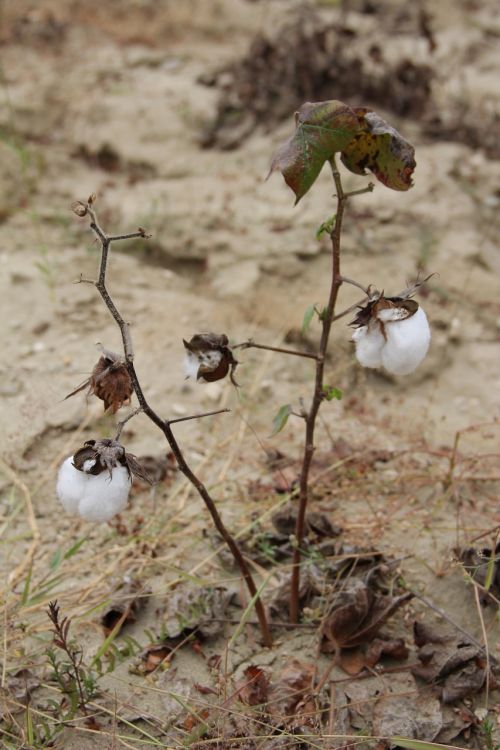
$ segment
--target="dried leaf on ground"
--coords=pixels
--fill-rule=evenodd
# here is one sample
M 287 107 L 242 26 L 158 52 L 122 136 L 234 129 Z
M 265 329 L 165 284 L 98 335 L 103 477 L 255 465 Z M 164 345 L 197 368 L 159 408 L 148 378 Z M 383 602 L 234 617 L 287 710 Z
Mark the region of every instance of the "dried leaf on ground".
M 173 647 L 166 643 L 158 643 L 147 646 L 139 655 L 142 663 L 138 671 L 147 674 L 154 671 L 161 665 L 166 666 L 167 662 L 170 663 L 171 656 L 173 652 Z
M 337 652 L 342 648 L 349 648 L 372 641 L 382 626 L 400 606 L 412 598 L 411 592 L 395 597 L 374 593 L 362 580 L 354 579 L 337 597 L 330 615 L 326 618 L 322 630 L 323 641 L 321 649 L 325 652 Z
M 477 693 L 483 686 L 486 676 L 485 660 L 482 649 L 469 641 L 462 635 L 449 634 L 445 631 L 439 631 L 428 627 L 424 630 L 419 623 L 414 623 L 415 642 L 420 646 L 417 655 L 422 665 L 417 666 L 412 669 L 413 674 L 430 683 L 439 682 L 441 697 L 444 703 L 452 703 L 470 694 Z
M 407 676 L 410 695 L 387 695 L 380 698 L 375 704 L 373 716 L 372 733 L 381 737 L 401 736 L 407 738 L 433 742 L 443 728 L 443 721 L 440 701 L 429 691 L 418 691 L 410 676 Z
M 365 650 L 361 647 L 342 651 L 339 658 L 339 663 L 343 670 L 351 675 L 358 675 L 362 670 L 367 668 L 371 669 L 376 666 L 383 657 L 387 657 L 398 660 L 404 660 L 408 658 L 409 652 L 404 640 L 400 638 L 384 640 L 376 637 Z
M 306 663 L 293 659 L 285 668 L 277 680 L 272 682 L 269 694 L 268 712 L 273 718 L 286 723 L 291 718 L 298 719 L 315 712 L 314 700 L 309 696 L 312 692 L 315 669 L 314 664 Z
M 269 695 L 269 680 L 264 670 L 255 665 L 250 665 L 245 669 L 243 678 L 236 684 L 236 690 L 238 698 L 245 704 L 250 706 L 263 705 L 267 702 Z
M 207 638 L 220 634 L 224 628 L 223 620 L 227 618 L 227 610 L 233 598 L 233 594 L 223 587 L 200 587 L 193 583 L 181 584 L 170 593 L 166 603 L 163 620 L 169 639 L 196 631 L 197 635 Z
M 107 636 L 121 621 L 120 630 L 123 625 L 135 622 L 138 618 L 139 613 L 145 606 L 149 598 L 151 591 L 149 587 L 144 587 L 143 583 L 137 580 L 125 578 L 114 587 L 110 595 L 111 603 L 104 612 L 101 618 L 101 623 Z

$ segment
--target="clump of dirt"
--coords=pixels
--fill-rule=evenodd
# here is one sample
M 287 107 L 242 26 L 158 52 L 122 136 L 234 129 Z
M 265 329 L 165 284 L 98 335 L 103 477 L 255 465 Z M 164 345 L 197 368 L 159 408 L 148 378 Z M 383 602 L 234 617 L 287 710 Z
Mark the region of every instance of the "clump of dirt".
M 258 34 L 243 58 L 213 74 L 202 76 L 201 82 L 219 87 L 220 93 L 216 117 L 202 136 L 203 146 L 216 146 L 223 149 L 236 148 L 260 123 L 270 127 L 286 118 L 305 101 L 319 101 L 333 98 L 347 100 L 352 104 L 367 104 L 378 105 L 400 116 L 414 116 L 426 111 L 432 103 L 432 81 L 435 74 L 430 65 L 416 61 L 406 54 L 393 59 L 386 55 L 384 44 L 376 42 L 371 23 L 343 22 L 339 19 L 327 20 L 308 7 L 301 9 L 295 18 L 285 23 L 274 36 Z

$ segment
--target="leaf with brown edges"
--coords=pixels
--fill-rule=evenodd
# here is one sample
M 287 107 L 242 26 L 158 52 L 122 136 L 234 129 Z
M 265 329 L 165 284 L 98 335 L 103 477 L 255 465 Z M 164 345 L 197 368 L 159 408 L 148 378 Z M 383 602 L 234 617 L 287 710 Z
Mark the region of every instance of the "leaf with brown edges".
M 323 102 L 303 104 L 296 114 L 296 131 L 288 140 L 277 149 L 273 157 L 269 174 L 277 170 L 281 171 L 286 182 L 296 195 L 296 203 L 306 194 L 317 178 L 325 162 L 332 158 L 335 153 L 344 150 L 359 130 L 358 117 L 352 109 L 340 101 L 331 100 Z
M 359 125 L 358 133 L 354 137 L 342 150 L 341 158 L 343 163 L 351 172 L 361 175 L 366 175 L 369 169 L 383 184 L 392 189 L 400 191 L 406 191 L 413 185 L 412 175 L 416 165 L 413 146 L 402 137 L 396 129 L 391 126 L 372 110 L 365 108 L 359 108 L 355 110 Z

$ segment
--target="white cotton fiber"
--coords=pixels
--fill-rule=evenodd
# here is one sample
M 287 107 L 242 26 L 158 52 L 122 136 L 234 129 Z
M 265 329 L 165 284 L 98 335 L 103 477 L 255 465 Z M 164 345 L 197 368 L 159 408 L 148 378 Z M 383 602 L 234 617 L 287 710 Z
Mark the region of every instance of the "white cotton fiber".
M 220 363 L 223 356 L 222 352 L 218 350 L 209 350 L 205 351 L 200 351 L 195 353 L 187 350 L 184 365 L 185 375 L 187 379 L 192 378 L 201 383 L 208 382 L 202 377 L 198 378 L 198 372 L 201 365 L 205 366 L 211 370 L 214 370 Z
M 355 343 L 356 358 L 362 366 L 370 368 L 376 368 L 382 366 L 382 349 L 385 343 L 385 340 L 379 326 L 375 325 L 371 327 L 363 326 L 358 328 L 353 332 L 352 339 Z
M 113 468 L 111 474 L 106 470 L 97 475 L 94 475 L 80 471 L 73 466 L 73 456 L 69 456 L 62 464 L 59 471 L 56 490 L 59 499 L 65 510 L 72 515 L 79 515 L 87 521 L 98 522 L 106 521 L 124 509 L 127 504 L 131 484 L 131 480 L 126 467 L 120 465 Z
M 88 479 L 83 496 L 79 504 L 78 510 L 81 517 L 88 521 L 97 522 L 107 521 L 120 512 L 126 507 L 131 484 L 131 479 L 125 466 L 117 466 L 112 469 L 111 476 L 107 470 L 97 475 L 88 475 Z
M 382 349 L 382 363 L 386 370 L 397 375 L 404 375 L 414 371 L 424 358 L 429 348 L 431 333 L 425 312 L 420 306 L 416 313 L 410 317 L 403 320 L 386 323 L 385 328 L 387 341 Z
M 59 470 L 56 488 L 57 495 L 65 510 L 72 515 L 78 514 L 78 506 L 84 494 L 89 475 L 76 469 L 73 464 L 73 455 L 64 460 Z
M 184 369 L 186 378 L 192 378 L 196 380 L 198 371 L 200 364 L 198 357 L 192 352 L 187 351 L 184 361 Z

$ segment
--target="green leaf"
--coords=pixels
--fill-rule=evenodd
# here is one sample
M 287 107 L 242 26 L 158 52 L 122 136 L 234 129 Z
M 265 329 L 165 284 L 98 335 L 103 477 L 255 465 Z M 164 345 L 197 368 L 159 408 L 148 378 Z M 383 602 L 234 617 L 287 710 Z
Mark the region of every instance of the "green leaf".
M 279 433 L 285 426 L 292 411 L 292 404 L 287 404 L 282 406 L 281 406 L 277 413 L 273 419 L 273 430 L 271 434 L 271 437 Z
M 304 336 L 311 322 L 315 312 L 315 305 L 309 305 L 306 310 L 304 315 L 302 324 L 301 329 L 301 335 Z
M 367 175 L 366 169 L 370 170 L 384 185 L 395 190 L 406 191 L 412 186 L 412 175 L 416 165 L 413 146 L 404 139 L 397 131 L 374 112 L 366 108 L 360 108 L 355 110 L 359 123 L 360 129 L 358 133 L 342 150 L 341 158 L 343 163 L 351 172 L 361 175 Z
M 323 233 L 331 235 L 335 225 L 336 217 L 336 213 L 328 219 L 319 226 L 316 232 L 316 239 L 319 241 Z
M 324 392 L 324 393 L 326 400 L 331 401 L 334 399 L 341 400 L 343 395 L 342 391 L 339 389 L 335 387 L 327 387 Z
M 358 117 L 352 109 L 340 101 L 333 100 L 317 103 L 304 103 L 296 114 L 296 132 L 276 150 L 271 163 L 270 174 L 277 170 L 281 171 L 286 182 L 296 195 L 296 203 L 306 194 L 317 178 L 325 162 L 332 158 L 335 153 L 344 150 L 359 130 Z

